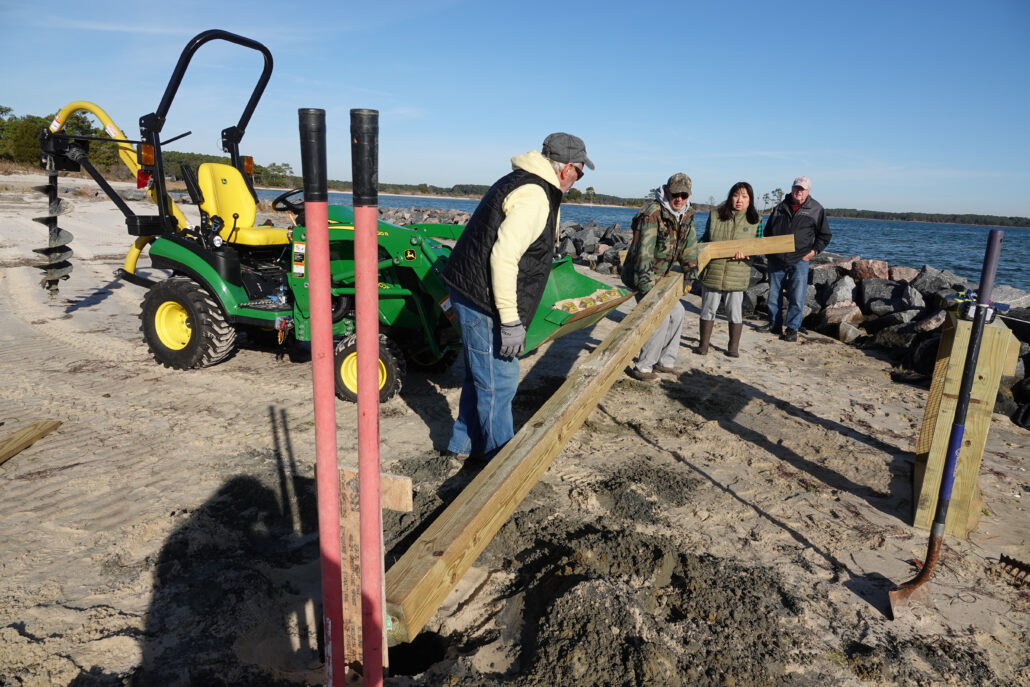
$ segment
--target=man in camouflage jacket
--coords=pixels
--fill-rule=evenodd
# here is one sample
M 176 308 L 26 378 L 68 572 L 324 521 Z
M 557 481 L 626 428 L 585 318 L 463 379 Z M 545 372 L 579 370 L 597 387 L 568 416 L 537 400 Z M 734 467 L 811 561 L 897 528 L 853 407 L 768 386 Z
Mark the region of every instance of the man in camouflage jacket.
M 638 302 L 678 262 L 686 274 L 694 273 L 698 251 L 696 231 L 689 199 L 692 184 L 689 175 L 678 173 L 671 176 L 665 185 L 656 190 L 654 199 L 648 202 L 632 220 L 633 236 L 622 271 L 622 280 L 628 287 L 637 291 Z M 655 372 L 674 373 L 678 352 L 684 311 L 682 305 L 678 302 L 642 348 L 635 365 L 629 372 L 632 377 L 644 381 L 654 381 L 659 377 Z

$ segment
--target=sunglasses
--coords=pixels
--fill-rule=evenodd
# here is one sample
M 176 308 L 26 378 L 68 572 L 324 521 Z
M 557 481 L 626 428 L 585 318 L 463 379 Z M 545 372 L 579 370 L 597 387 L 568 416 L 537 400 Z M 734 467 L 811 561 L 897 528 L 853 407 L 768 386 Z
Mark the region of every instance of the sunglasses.
M 687 193 L 675 193 L 670 195 L 670 198 L 675 199 L 685 200 L 689 198 L 689 194 Z
M 572 163 L 567 163 L 571 165 L 575 171 L 577 176 L 576 179 L 578 181 L 583 177 L 585 172 L 582 167 L 577 167 Z

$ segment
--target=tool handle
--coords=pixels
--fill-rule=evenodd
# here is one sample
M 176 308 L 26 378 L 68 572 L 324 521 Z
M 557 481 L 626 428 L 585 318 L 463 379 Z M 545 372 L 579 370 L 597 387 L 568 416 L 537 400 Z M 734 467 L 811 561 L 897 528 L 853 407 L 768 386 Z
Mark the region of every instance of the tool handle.
M 371 109 L 352 109 L 350 113 L 351 119 L 351 153 L 352 157 L 353 201 L 354 207 L 377 206 L 378 199 L 378 111 Z
M 298 110 L 300 135 L 302 171 L 305 202 L 328 202 L 327 184 L 326 137 L 326 127 L 325 110 L 314 108 L 302 108 Z
M 991 229 L 988 236 L 988 240 L 978 292 L 978 304 L 983 305 L 989 304 L 996 274 L 1004 231 L 1000 229 Z

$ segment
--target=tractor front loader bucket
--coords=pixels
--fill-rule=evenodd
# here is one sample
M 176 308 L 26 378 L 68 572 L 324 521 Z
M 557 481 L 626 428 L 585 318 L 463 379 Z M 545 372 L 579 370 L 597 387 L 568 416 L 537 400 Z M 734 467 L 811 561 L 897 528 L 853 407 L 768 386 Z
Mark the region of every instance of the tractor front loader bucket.
M 526 340 L 526 354 L 547 341 L 595 324 L 633 295 L 630 291 L 612 286 L 591 278 L 576 271 L 571 259 L 567 258 L 553 263 L 541 303 L 527 331 Z

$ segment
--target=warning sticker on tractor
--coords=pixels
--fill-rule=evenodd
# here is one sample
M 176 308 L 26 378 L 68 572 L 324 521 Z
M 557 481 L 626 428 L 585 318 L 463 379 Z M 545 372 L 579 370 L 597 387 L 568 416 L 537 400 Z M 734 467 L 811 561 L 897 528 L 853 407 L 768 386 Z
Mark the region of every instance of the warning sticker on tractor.
M 450 321 L 456 324 L 456 315 L 453 310 L 452 304 L 449 295 L 438 302 L 438 304 Z
M 304 242 L 297 242 L 294 244 L 293 257 L 293 277 L 303 278 L 305 274 L 305 267 L 306 245 Z

